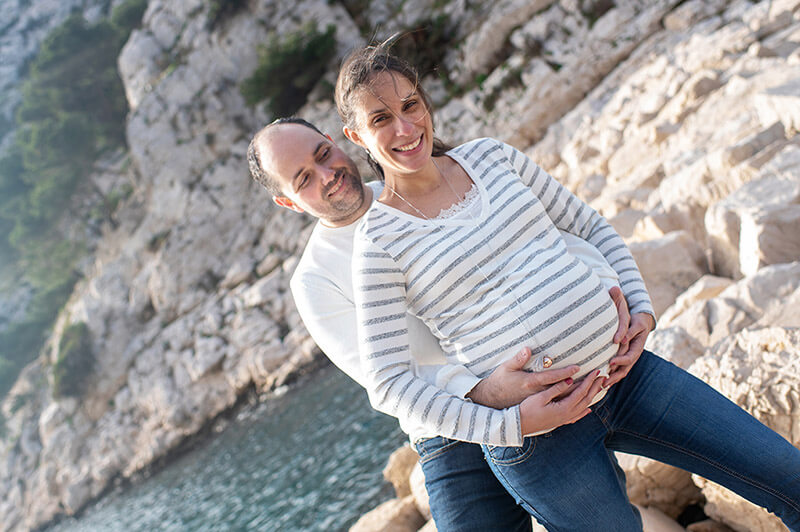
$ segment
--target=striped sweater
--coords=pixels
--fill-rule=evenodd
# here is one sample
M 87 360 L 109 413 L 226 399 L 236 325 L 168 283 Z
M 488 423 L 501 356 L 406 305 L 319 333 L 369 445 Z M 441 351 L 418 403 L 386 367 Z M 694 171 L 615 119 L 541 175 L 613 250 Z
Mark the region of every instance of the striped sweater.
M 576 378 L 604 365 L 617 351 L 612 339 L 618 324 L 617 310 L 595 272 L 568 253 L 559 229 L 575 234 L 595 246 L 617 273 L 631 313 L 653 312 L 642 278 L 627 247 L 608 222 L 519 151 L 496 140 L 486 138 L 468 142 L 448 153 L 469 175 L 481 193 L 481 211 L 476 220 L 457 219 L 427 220 L 412 216 L 376 201 L 360 223 L 354 245 L 353 273 L 360 353 L 372 407 L 428 428 L 434 433 L 459 440 L 496 445 L 522 445 L 519 407 L 499 411 L 457 398 L 412 375 L 410 364 L 405 316 L 406 310 L 422 319 L 438 338 L 449 362 L 464 365 L 481 378 L 528 345 L 535 356 L 545 354 L 554 360 L 554 368 L 577 363 L 582 367 Z

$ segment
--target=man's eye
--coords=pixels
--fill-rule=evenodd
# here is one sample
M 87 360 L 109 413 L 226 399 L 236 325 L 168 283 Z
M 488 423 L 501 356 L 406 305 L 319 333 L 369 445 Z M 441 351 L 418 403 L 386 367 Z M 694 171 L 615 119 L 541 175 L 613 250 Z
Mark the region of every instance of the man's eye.
M 388 117 L 384 115 L 380 115 L 376 117 L 375 117 L 373 121 L 373 125 L 378 125 L 388 120 Z
M 330 148 L 325 147 L 323 150 L 320 154 L 320 160 L 325 160 L 328 156 L 330 152 Z
M 300 181 L 298 185 L 298 190 L 301 189 L 307 184 L 308 180 L 308 176 L 307 175 L 303 175 L 305 176 L 302 176 Z

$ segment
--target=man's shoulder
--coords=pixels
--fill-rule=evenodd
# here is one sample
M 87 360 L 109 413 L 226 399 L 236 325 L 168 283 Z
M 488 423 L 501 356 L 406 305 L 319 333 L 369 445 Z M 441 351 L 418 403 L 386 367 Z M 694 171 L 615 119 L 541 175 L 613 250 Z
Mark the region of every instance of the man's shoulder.
M 355 227 L 337 228 L 328 228 L 318 222 L 312 233 L 300 258 L 290 281 L 290 285 L 293 291 L 301 285 L 313 280 L 322 280 L 331 277 L 331 271 L 342 268 L 348 268 L 352 258 L 352 244 Z

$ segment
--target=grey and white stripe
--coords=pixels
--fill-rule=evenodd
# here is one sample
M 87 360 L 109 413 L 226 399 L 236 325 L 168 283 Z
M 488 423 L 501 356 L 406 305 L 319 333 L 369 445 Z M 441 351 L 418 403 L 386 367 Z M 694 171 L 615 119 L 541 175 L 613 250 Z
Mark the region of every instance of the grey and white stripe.
M 642 278 L 624 242 L 603 218 L 515 148 L 491 139 L 481 139 L 462 145 L 449 153 L 469 174 L 481 193 L 481 215 L 475 220 L 457 219 L 423 220 L 376 202 L 362 221 L 356 236 L 354 256 L 354 284 L 362 362 L 368 376 L 370 397 L 374 407 L 395 416 L 405 416 L 434 433 L 451 438 L 495 445 L 520 445 L 522 440 L 518 408 L 495 410 L 457 398 L 414 376 L 411 370 L 405 321 L 400 318 L 407 309 L 425 321 L 438 338 L 450 363 L 466 366 L 476 375 L 483 377 L 526 345 L 553 358 L 557 366 L 581 364 L 581 376 L 607 362 L 617 351 L 611 340 L 617 328 L 617 310 L 596 274 L 569 253 L 558 229 L 571 232 L 597 247 L 618 275 L 631 312 L 653 312 Z

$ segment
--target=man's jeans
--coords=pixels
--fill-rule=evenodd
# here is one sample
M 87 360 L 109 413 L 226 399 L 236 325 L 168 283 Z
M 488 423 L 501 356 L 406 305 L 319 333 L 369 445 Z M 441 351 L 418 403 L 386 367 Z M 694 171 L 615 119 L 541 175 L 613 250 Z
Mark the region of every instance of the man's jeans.
M 531 516 L 517 504 L 493 474 L 485 459 L 480 445 L 447 439 L 441 436 L 416 442 L 415 446 L 419 455 L 426 483 L 432 513 L 438 532 L 530 532 L 532 528 Z
M 691 471 L 726 487 L 778 515 L 791 530 L 800 532 L 800 451 L 700 380 L 646 350 L 626 378 L 612 387 L 604 398 L 592 407 L 592 413 L 573 424 L 563 426 L 547 434 L 526 438 L 522 447 L 483 447 L 486 457 L 496 475 L 518 501 L 550 531 L 641 531 L 641 518 L 627 498 L 623 473 L 617 464 L 612 450 L 641 455 Z

